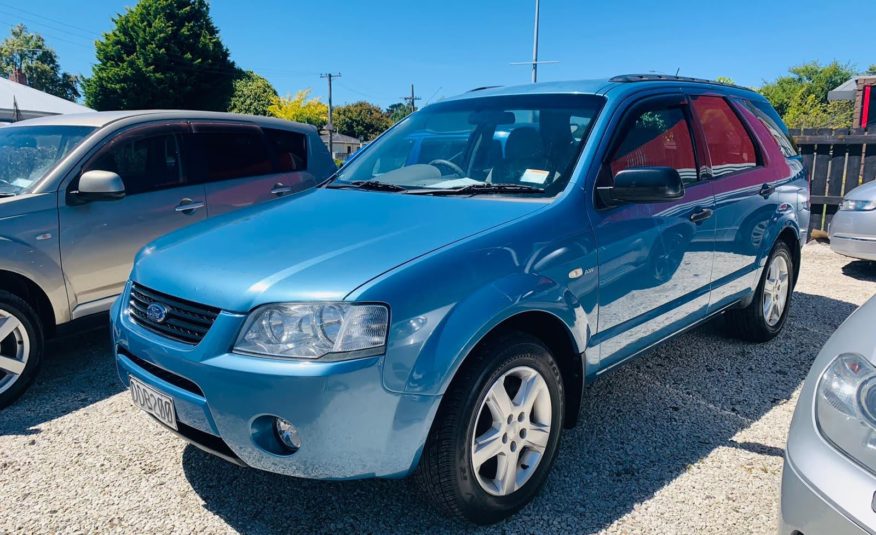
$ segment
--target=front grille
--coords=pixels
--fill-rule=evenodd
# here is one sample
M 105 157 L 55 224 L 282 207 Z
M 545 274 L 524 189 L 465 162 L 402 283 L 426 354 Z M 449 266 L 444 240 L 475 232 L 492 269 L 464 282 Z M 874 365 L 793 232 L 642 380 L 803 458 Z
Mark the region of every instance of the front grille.
M 118 352 L 126 357 L 138 366 L 153 375 L 179 388 L 201 397 L 205 397 L 203 392 L 197 384 L 186 378 L 173 373 L 129 353 L 121 348 L 118 348 Z
M 196 345 L 202 340 L 214 322 L 220 310 L 160 293 L 133 283 L 130 291 L 129 310 L 131 319 L 140 326 L 172 339 L 186 343 Z M 167 310 L 166 318 L 160 322 L 150 320 L 147 314 L 147 308 L 154 303 L 158 303 L 164 306 Z

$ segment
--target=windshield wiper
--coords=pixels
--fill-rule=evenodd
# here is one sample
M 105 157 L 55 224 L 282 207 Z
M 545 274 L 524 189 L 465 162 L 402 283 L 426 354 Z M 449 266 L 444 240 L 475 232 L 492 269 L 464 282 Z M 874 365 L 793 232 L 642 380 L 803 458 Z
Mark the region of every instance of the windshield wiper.
M 6 192 L 0 192 L 0 198 L 12 197 L 17 195 L 16 193 Z
M 398 192 L 407 191 L 407 188 L 393 184 L 372 180 L 356 180 L 358 181 L 346 182 L 333 182 L 327 185 L 326 188 L 339 189 L 352 188 L 366 190 L 379 191 Z
M 439 195 L 472 195 L 502 193 L 543 194 L 544 190 L 535 187 L 519 184 L 473 184 L 458 188 L 413 190 L 408 192 L 412 194 Z

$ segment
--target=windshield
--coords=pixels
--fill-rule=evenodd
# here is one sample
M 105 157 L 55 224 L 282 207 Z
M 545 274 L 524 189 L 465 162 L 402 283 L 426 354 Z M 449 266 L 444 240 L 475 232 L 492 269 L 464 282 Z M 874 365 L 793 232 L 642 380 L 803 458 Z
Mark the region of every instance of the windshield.
M 72 126 L 9 126 L 0 128 L 0 197 L 25 193 L 52 170 L 56 164 L 78 145 L 85 137 L 96 129 L 92 127 Z
M 595 118 L 604 100 L 594 95 L 528 95 L 474 98 L 435 104 L 413 114 L 375 142 L 341 170 L 331 188 L 352 184 L 376 190 L 375 184 L 397 186 L 381 188 L 386 191 L 406 191 L 410 193 L 437 193 L 465 189 L 465 193 L 532 193 L 555 196 L 565 187 Z

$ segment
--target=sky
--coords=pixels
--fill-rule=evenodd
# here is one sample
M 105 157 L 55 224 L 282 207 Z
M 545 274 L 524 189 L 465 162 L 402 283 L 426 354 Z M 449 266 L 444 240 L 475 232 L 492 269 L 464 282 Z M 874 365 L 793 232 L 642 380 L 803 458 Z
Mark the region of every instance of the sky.
M 413 83 L 419 106 L 481 86 L 526 84 L 530 79 L 530 67 L 511 63 L 532 60 L 534 0 L 378 0 L 364 1 L 342 0 L 211 0 L 211 15 L 232 58 L 241 68 L 253 70 L 269 79 L 282 96 L 308 87 L 325 102 L 328 88 L 320 73 L 342 73 L 333 85 L 335 105 L 364 99 L 385 107 L 408 95 Z M 869 40 L 876 26 L 876 0 L 541 0 L 539 60 L 559 62 L 539 66 L 539 81 L 603 78 L 617 74 L 656 72 L 708 78 L 726 76 L 743 85 L 756 87 L 785 73 L 789 67 L 812 60 L 849 62 L 862 70 L 876 62 L 876 52 Z M 88 75 L 95 61 L 93 42 L 113 27 L 112 18 L 136 0 L 0 0 L 0 31 L 21 22 L 42 35 L 57 52 L 63 70 Z

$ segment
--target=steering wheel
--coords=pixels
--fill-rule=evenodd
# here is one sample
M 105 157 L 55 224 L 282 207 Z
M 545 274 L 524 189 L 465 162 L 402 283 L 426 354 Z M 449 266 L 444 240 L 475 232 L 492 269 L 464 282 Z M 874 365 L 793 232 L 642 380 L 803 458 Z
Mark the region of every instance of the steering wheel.
M 437 166 L 444 166 L 450 169 L 460 176 L 460 177 L 464 177 L 466 173 L 462 168 L 453 162 L 445 159 L 436 159 L 429 162 L 428 161 L 428 165 Z

